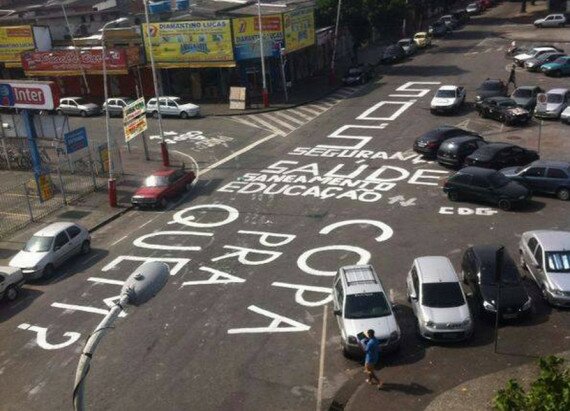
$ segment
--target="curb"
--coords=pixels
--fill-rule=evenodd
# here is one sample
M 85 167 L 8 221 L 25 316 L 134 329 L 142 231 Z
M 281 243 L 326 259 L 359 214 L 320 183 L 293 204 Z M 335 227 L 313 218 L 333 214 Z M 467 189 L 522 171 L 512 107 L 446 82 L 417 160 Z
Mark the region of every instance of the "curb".
M 294 108 L 317 101 L 335 92 L 344 86 L 340 85 L 317 97 L 298 103 L 284 107 L 271 108 L 265 109 L 257 109 L 249 111 L 232 114 L 217 114 L 207 115 L 204 117 L 228 117 L 239 116 L 262 113 L 278 111 Z
M 117 219 L 128 212 L 135 208 L 131 205 L 105 219 L 98 223 L 93 227 L 89 228 L 89 233 L 92 233 L 98 230 L 109 223 Z

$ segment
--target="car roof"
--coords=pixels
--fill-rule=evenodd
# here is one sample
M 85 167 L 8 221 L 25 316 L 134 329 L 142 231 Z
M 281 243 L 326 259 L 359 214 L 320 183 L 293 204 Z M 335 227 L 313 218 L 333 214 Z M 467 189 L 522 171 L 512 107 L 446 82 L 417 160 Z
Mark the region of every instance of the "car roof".
M 570 162 L 561 161 L 549 160 L 537 160 L 529 164 L 529 166 L 534 166 L 553 167 L 557 167 L 566 169 L 570 169 Z
M 427 32 L 416 32 L 414 36 L 422 35 L 423 36 L 427 36 Z
M 457 275 L 449 259 L 443 256 L 427 256 L 423 257 L 419 257 L 414 260 L 414 263 L 417 268 L 418 276 L 423 283 L 454 282 L 458 281 Z
M 485 99 L 488 100 L 493 100 L 497 102 L 507 101 L 511 101 L 513 102 L 515 101 L 511 98 L 506 96 L 494 96 L 496 97 L 492 97 Z
M 545 51 L 554 49 L 555 51 L 554 47 L 548 46 L 544 47 L 536 47 L 531 50 L 538 51 Z
M 385 292 L 372 265 L 352 265 L 341 267 L 339 270 L 346 285 L 346 294 L 357 294 L 373 292 Z
M 480 150 L 491 151 L 491 152 L 498 151 L 504 148 L 509 147 L 514 147 L 515 145 L 509 143 L 499 142 L 492 142 L 480 148 Z
M 178 99 L 181 97 L 175 96 L 161 96 L 158 98 L 163 99 Z M 156 99 L 156 97 L 152 97 L 150 100 Z
M 407 42 L 411 42 L 414 40 L 411 38 L 403 38 L 397 41 L 400 42 L 405 41 Z
M 535 230 L 526 232 L 525 235 L 534 235 L 542 246 L 544 251 L 551 251 L 570 250 L 570 232 L 566 231 L 548 230 Z
M 156 176 L 168 176 L 172 174 L 175 170 L 176 169 L 161 169 L 156 171 L 151 175 Z
M 496 173 L 498 171 L 491 169 L 479 167 L 465 167 L 458 171 L 457 174 L 467 174 L 481 176 L 488 176 Z
M 459 86 L 451 85 L 444 85 L 440 87 L 439 90 L 449 90 L 454 91 L 459 88 Z
M 481 141 L 481 138 L 477 136 L 471 135 L 462 135 L 460 136 L 454 137 L 446 140 L 442 142 L 442 146 L 456 145 L 465 142 L 474 140 L 479 141 Z
M 65 97 L 60 98 L 63 99 L 77 99 L 82 98 L 84 97 L 72 96 L 67 96 Z
M 485 79 L 482 83 L 482 84 L 491 83 L 502 83 L 504 82 L 500 79 L 493 79 L 487 78 L 489 79 Z
M 43 228 L 34 234 L 35 236 L 44 237 L 52 237 L 56 235 L 60 232 L 72 226 L 76 226 L 77 224 L 70 222 L 55 222 Z
M 518 90 L 533 90 L 541 87 L 537 86 L 520 86 L 515 89 L 515 91 Z
M 566 88 L 555 88 L 550 90 L 545 94 L 564 94 L 568 92 L 570 90 Z

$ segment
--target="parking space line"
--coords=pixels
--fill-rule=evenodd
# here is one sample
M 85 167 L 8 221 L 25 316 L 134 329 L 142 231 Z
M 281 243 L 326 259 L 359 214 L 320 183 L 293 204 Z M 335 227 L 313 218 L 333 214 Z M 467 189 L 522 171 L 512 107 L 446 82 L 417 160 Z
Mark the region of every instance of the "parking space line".
M 316 411 L 321 411 L 322 403 L 322 397 L 324 374 L 325 355 L 326 337 L 327 321 L 328 311 L 327 309 L 328 305 L 324 305 L 323 312 L 323 316 L 322 331 L 320 347 L 319 370 L 318 377 L 317 398 Z
M 117 244 L 129 236 L 127 235 L 126 235 L 122 237 L 115 241 L 116 242 L 111 243 L 111 246 L 113 246 Z
M 260 126 L 241 117 L 237 117 L 235 116 L 230 119 L 240 123 L 248 126 L 257 128 L 261 128 Z
M 252 120 L 260 124 L 269 131 L 273 131 L 273 132 L 281 135 L 284 136 L 288 133 L 270 124 L 262 119 L 258 117 L 254 117 L 256 118 L 252 118 Z
M 264 113 L 260 115 L 267 119 L 275 122 L 287 129 L 293 131 L 297 128 L 295 126 L 285 122 L 276 117 L 266 113 Z

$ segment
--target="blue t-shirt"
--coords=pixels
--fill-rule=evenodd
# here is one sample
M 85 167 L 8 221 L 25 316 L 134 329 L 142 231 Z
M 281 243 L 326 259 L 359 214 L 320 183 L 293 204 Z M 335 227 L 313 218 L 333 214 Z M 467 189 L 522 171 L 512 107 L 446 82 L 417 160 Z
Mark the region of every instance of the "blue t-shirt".
M 379 358 L 380 348 L 380 344 L 379 340 L 375 338 L 372 338 L 367 340 L 365 347 L 365 352 L 366 354 L 365 359 L 365 363 L 374 364 L 378 362 Z

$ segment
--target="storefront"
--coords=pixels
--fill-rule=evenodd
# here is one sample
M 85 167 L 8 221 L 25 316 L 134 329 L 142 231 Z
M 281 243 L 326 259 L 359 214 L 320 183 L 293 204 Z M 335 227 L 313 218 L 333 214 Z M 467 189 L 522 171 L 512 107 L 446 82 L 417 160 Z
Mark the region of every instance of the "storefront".
M 52 79 L 60 86 L 63 96 L 88 96 L 98 102 L 104 99 L 102 48 L 79 48 L 74 49 L 54 50 L 41 52 L 37 51 L 25 52 L 21 54 L 22 65 L 26 76 L 39 79 Z M 137 97 L 137 88 L 141 89 L 147 82 L 141 69 L 141 58 L 140 47 L 114 48 L 107 49 L 105 58 L 109 83 L 109 96 Z M 87 83 L 85 85 L 84 76 Z
M 6 79 L 22 79 L 26 77 L 22 69 L 21 53 L 30 50 L 46 50 L 51 48 L 51 36 L 48 28 L 44 26 L 38 26 L 23 25 L 19 26 L 14 26 L 0 27 L 0 60 L 1 78 Z
M 155 63 L 160 73 L 160 81 L 163 94 L 171 94 L 195 101 L 207 100 L 214 101 L 225 100 L 228 94 L 231 72 L 236 65 L 232 45 L 232 37 L 230 20 L 204 20 L 200 21 L 150 23 L 150 39 Z M 145 50 L 147 61 L 150 61 L 150 46 L 146 24 L 143 27 Z

